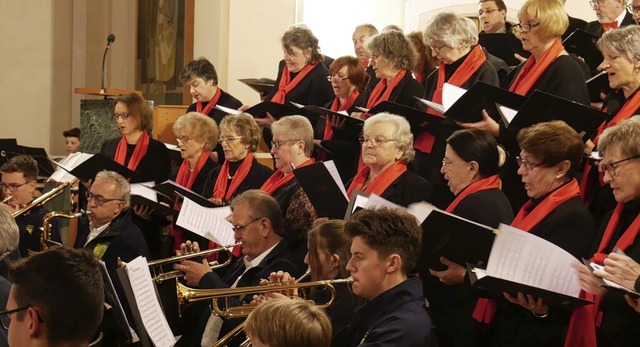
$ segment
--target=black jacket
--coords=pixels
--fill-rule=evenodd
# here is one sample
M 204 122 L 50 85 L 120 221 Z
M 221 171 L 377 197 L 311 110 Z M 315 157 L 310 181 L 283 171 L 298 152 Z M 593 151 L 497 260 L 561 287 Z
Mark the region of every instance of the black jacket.
M 587 23 L 585 30 L 590 33 L 599 37 L 601 37 L 604 32 L 603 26 L 599 21 L 595 20 Z M 625 9 L 625 15 L 621 23 L 620 27 L 622 27 L 636 24 L 633 19 L 633 15 Z
M 311 105 L 322 106 L 333 99 L 334 95 L 331 85 L 327 78 L 329 71 L 323 64 L 319 63 L 304 77 L 297 86 L 286 94 L 285 101 L 287 103 L 291 101 L 304 105 Z M 266 95 L 265 100 L 270 101 L 277 91 L 283 70 L 285 66 L 284 60 L 279 63 L 278 75 L 274 87 L 269 94 Z M 293 80 L 298 73 L 291 73 L 291 80 Z
M 418 101 L 414 97 L 422 97 L 424 93 L 424 90 L 422 86 L 413 76 L 411 71 L 406 70 L 405 74 L 398 85 L 394 89 L 391 93 L 388 101 L 391 102 L 409 107 L 414 107 Z M 370 90 L 372 91 L 376 86 L 370 84 Z
M 385 199 L 401 206 L 406 207 L 415 202 L 425 201 L 430 202 L 431 194 L 433 190 L 433 186 L 423 178 L 409 171 L 406 171 L 396 179 L 380 196 Z M 350 186 L 353 180 L 352 178 L 347 184 L 346 187 Z
M 155 181 L 153 182 L 160 183 L 166 180 L 169 174 L 170 166 L 169 151 L 163 143 L 151 138 L 149 142 L 149 146 L 145 155 L 140 161 L 130 182 L 133 183 Z M 108 140 L 103 143 L 100 153 L 111 159 L 115 159 L 116 149 L 122 137 L 120 137 Z M 127 165 L 135 149 L 135 145 L 127 145 L 127 151 L 125 165 Z
M 259 163 L 254 157 L 251 167 L 246 177 L 238 187 L 231 198 L 235 197 L 245 191 L 253 189 L 259 189 L 272 174 L 274 172 L 269 168 Z M 222 166 L 217 166 L 208 173 L 203 187 L 201 192 L 197 192 L 208 199 L 212 197 L 214 188 Z M 237 169 L 243 161 L 239 161 L 235 163 L 230 163 L 230 168 L 229 172 L 231 176 L 235 175 Z M 230 201 L 224 201 L 225 205 Z M 230 185 L 230 179 L 229 181 L 228 189 Z
M 331 345 L 338 347 L 358 346 L 375 346 L 429 347 L 436 346 L 435 335 L 431 321 L 427 313 L 422 292 L 422 286 L 418 277 L 413 276 L 395 287 L 388 290 L 359 308 L 356 312 L 356 317 L 352 324 L 348 325 L 339 331 L 334 337 Z

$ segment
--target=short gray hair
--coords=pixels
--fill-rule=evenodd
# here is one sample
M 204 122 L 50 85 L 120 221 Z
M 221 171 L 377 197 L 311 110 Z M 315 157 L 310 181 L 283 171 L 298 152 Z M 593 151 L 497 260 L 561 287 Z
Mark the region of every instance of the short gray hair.
M 230 202 L 230 206 L 233 211 L 238 205 L 246 202 L 252 219 L 265 217 L 270 220 L 271 226 L 275 234 L 282 236 L 283 232 L 284 218 L 278 202 L 269 194 L 259 189 L 252 189 L 244 192 L 237 196 Z
M 187 130 L 195 140 L 204 143 L 204 148 L 209 151 L 217 145 L 219 134 L 218 126 L 214 120 L 208 116 L 197 112 L 190 112 L 179 117 L 173 124 L 173 130 L 174 134 L 180 130 Z
M 403 33 L 395 30 L 383 32 L 369 38 L 365 44 L 365 50 L 371 53 L 376 52 L 382 55 L 392 62 L 395 68 L 400 69 L 411 70 L 413 67 L 415 59 L 415 55 L 411 47 L 409 40 L 405 37 Z
M 366 29 L 369 31 L 369 35 L 367 36 L 372 36 L 378 34 L 378 30 L 377 29 L 373 24 L 368 23 L 364 23 L 355 27 L 355 28 L 354 32 L 360 29 Z
M 410 163 L 415 158 L 415 151 L 413 147 L 413 135 L 411 132 L 409 122 L 404 117 L 390 113 L 382 112 L 384 113 L 379 113 L 367 119 L 364 124 L 363 131 L 365 134 L 369 128 L 376 124 L 381 123 L 390 124 L 394 125 L 396 142 L 399 147 L 403 152 L 402 157 L 399 159 L 406 164 Z
M 636 63 L 640 61 L 640 26 L 636 25 L 630 25 L 632 26 L 627 26 L 617 29 L 606 31 L 598 41 L 597 44 L 598 48 L 604 53 L 605 49 L 610 50 L 618 54 L 625 55 L 632 63 Z
M 19 241 L 19 229 L 12 215 L 8 212 L 1 208 L 0 209 L 0 253 L 10 252 L 14 250 L 18 249 Z
M 598 140 L 597 146 L 600 153 L 604 155 L 607 149 L 617 145 L 624 156 L 629 157 L 640 155 L 640 141 L 637 140 L 640 138 L 640 116 L 637 115 L 629 119 L 625 120 L 614 126 L 605 129 Z
M 273 133 L 277 132 L 281 132 L 288 134 L 289 140 L 302 140 L 305 144 L 305 154 L 308 158 L 312 155 L 314 144 L 314 135 L 313 128 L 310 122 L 306 117 L 298 115 L 291 115 L 293 116 L 282 117 L 271 125 L 271 129 Z
M 95 176 L 94 184 L 99 181 L 114 185 L 116 193 L 117 198 L 122 200 L 125 205 L 125 209 L 130 207 L 130 184 L 123 176 L 116 172 L 112 171 L 102 170 Z
M 425 43 L 430 46 L 433 46 L 434 42 L 439 41 L 444 43 L 448 46 L 454 48 L 461 46 L 464 47 L 469 47 L 477 42 L 478 38 L 477 27 L 475 30 L 471 30 L 469 23 L 465 17 L 456 14 L 452 12 L 445 12 L 437 15 L 427 26 L 424 33 Z

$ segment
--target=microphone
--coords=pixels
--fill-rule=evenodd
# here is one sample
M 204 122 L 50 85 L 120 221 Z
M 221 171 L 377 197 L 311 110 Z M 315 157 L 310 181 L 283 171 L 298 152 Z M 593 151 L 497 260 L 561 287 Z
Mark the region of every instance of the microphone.
M 102 66 L 101 85 L 100 94 L 105 94 L 106 92 L 104 79 L 105 75 L 105 64 L 106 56 L 111 44 L 115 41 L 115 35 L 113 34 L 109 34 L 107 38 L 107 44 L 105 48 L 104 55 L 103 53 Z

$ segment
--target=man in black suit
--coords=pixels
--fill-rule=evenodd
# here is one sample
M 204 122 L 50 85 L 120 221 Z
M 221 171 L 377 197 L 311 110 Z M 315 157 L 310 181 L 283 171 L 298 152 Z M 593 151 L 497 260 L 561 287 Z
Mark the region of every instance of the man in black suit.
M 184 271 L 187 285 L 210 289 L 231 288 L 259 285 L 261 279 L 268 278 L 271 272 L 284 271 L 296 277 L 302 274 L 304 266 L 294 262 L 293 257 L 288 251 L 286 241 L 282 239 L 283 223 L 283 216 L 278 204 L 273 197 L 259 190 L 248 190 L 238 196 L 231 202 L 232 214 L 231 219 L 234 229 L 236 239 L 242 243 L 242 251 L 243 257 L 234 263 L 223 278 L 211 270 L 205 258 L 202 263 L 186 260 L 175 266 L 177 270 Z M 211 315 L 207 309 L 206 316 L 207 321 L 202 340 L 203 345 L 210 345 L 230 331 L 242 321 L 238 319 L 224 319 Z M 228 306 L 237 306 L 252 299 L 250 295 L 246 295 L 243 300 L 239 297 L 229 299 Z M 198 337 L 203 332 L 201 325 Z
M 633 15 L 626 10 L 627 2 L 626 0 L 591 0 L 590 3 L 598 19 L 587 24 L 586 31 L 591 33 L 599 37 L 606 31 L 611 29 L 635 24 L 633 17 Z
M 478 4 L 478 18 L 483 28 L 482 33 L 505 33 L 511 31 L 511 24 L 506 21 L 507 8 L 503 0 L 480 0 Z
M 365 50 L 364 44 L 369 38 L 379 33 L 378 32 L 377 28 L 371 24 L 366 23 L 357 26 L 354 32 L 352 37 L 352 41 L 354 46 L 354 51 L 356 55 L 366 69 L 367 73 L 370 77 L 368 88 L 369 90 L 373 89 L 379 80 L 375 75 L 373 68 L 370 64 L 370 54 Z

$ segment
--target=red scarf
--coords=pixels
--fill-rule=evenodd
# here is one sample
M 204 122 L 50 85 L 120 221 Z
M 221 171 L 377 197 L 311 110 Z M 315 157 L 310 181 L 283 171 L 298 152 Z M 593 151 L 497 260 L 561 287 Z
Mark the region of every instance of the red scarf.
M 260 189 L 271 195 L 272 195 L 295 177 L 295 173 L 291 172 L 285 175 L 281 170 L 277 170 L 262 186 Z M 302 167 L 307 166 L 314 163 L 315 159 L 311 158 L 296 167 Z
M 630 98 L 626 100 L 624 104 L 621 108 L 611 120 L 603 122 L 598 129 L 596 137 L 594 139 L 594 145 L 597 145 L 599 138 L 605 129 L 614 126 L 623 121 L 630 118 L 636 114 L 637 114 L 640 109 L 640 92 L 636 91 Z M 594 168 L 592 164 L 589 160 L 585 160 L 585 163 L 582 178 L 580 184 L 582 200 L 588 205 L 591 197 L 592 188 L 595 183 L 595 180 L 591 173 Z M 603 178 L 603 173 L 599 173 L 599 182 L 602 187 L 604 185 Z M 603 112 L 607 112 L 607 108 L 605 108 Z
M 476 45 L 470 52 L 467 57 L 455 71 L 447 82 L 451 84 L 459 87 L 468 82 L 470 78 L 474 75 L 486 60 L 486 56 L 480 45 Z M 431 153 L 435 141 L 435 137 L 427 131 L 424 130 L 419 133 L 414 142 L 414 148 L 424 153 Z M 443 86 L 445 82 L 445 63 L 441 61 L 439 64 L 438 77 L 436 85 L 436 89 L 432 97 L 432 101 L 442 105 L 442 96 Z M 426 112 L 438 116 L 443 115 L 429 107 Z
M 219 88 L 218 87 L 213 97 L 209 102 L 203 111 L 203 109 L 202 102 L 197 102 L 196 105 L 196 112 L 204 114 L 209 115 L 210 111 L 216 106 L 222 93 L 221 89 Z
M 134 172 L 142 159 L 146 155 L 149 145 L 150 140 L 148 135 L 146 131 L 142 131 L 142 133 L 136 144 L 135 143 L 135 148 L 129 161 L 126 167 Z M 114 161 L 115 161 L 122 165 L 125 165 L 126 156 L 127 152 L 127 146 L 126 137 L 123 135 L 117 146 L 115 154 Z
M 472 183 L 466 187 L 464 189 L 454 200 L 451 204 L 447 207 L 446 212 L 453 213 L 453 212 L 461 201 L 469 195 L 483 190 L 494 189 L 500 189 L 500 179 L 498 175 L 494 175 L 479 180 Z
M 582 346 L 595 347 L 595 327 L 601 325 L 603 316 L 603 312 L 599 310 L 599 305 L 603 297 L 582 291 L 580 296 L 596 302 L 595 304 L 586 306 L 575 311 L 570 322 L 565 346 Z M 597 251 L 590 260 L 601 265 L 608 255 L 604 251 L 610 244 L 621 218 L 624 208 L 624 203 L 618 203 L 607 225 Z M 624 251 L 632 244 L 640 232 L 640 215 L 638 215 L 622 235 L 615 243 L 615 247 Z M 587 331 L 589 339 L 586 342 L 581 340 Z
M 318 63 L 310 63 L 301 69 L 295 78 L 291 81 L 291 76 L 288 67 L 285 65 L 282 72 L 278 86 L 278 90 L 271 99 L 271 101 L 276 103 L 283 104 L 285 103 L 287 93 L 294 89 L 309 73 L 316 65 Z
M 533 201 L 529 200 L 521 209 L 511 224 L 512 226 L 527 232 L 533 228 L 550 213 L 560 205 L 565 202 L 574 197 L 579 196 L 579 187 L 576 179 L 572 179 L 570 182 L 557 189 L 548 196 L 532 210 L 528 210 L 533 206 Z M 490 299 L 480 298 L 477 301 L 472 317 L 482 323 L 491 323 L 496 311 L 496 302 Z
M 381 79 L 372 91 L 368 100 L 367 104 L 367 108 L 370 109 L 374 107 L 378 104 L 384 101 L 388 101 L 393 91 L 400 83 L 406 74 L 408 70 L 400 70 L 391 81 L 391 83 L 387 86 L 387 79 Z
M 386 189 L 404 173 L 407 169 L 406 164 L 399 160 L 398 160 L 378 175 L 363 192 L 370 194 L 382 195 Z M 353 179 L 351 184 L 348 189 L 347 194 L 349 197 L 354 190 L 362 190 L 370 172 L 370 168 L 367 166 L 361 169 Z
M 358 90 L 354 90 L 354 92 L 350 94 L 343 105 L 340 105 L 340 101 L 338 97 L 335 97 L 330 109 L 330 110 L 335 112 L 344 111 L 348 111 L 354 104 L 356 100 L 360 94 Z M 329 140 L 333 139 L 334 131 L 332 126 L 328 119 L 327 119 L 325 123 L 325 127 L 322 140 Z M 321 150 L 322 151 L 318 151 L 317 159 L 320 161 L 325 161 L 328 157 L 326 152 Z
M 228 185 L 229 169 L 229 161 L 225 160 L 219 173 L 213 190 L 212 198 L 221 199 L 225 202 L 230 201 L 239 186 L 247 176 L 252 166 L 254 156 L 249 152 L 243 160 L 232 179 L 230 186 Z
M 195 180 L 210 156 L 211 151 L 203 151 L 200 156 L 196 165 L 192 172 L 189 168 L 189 163 L 187 159 L 184 159 L 179 169 L 175 183 L 188 189 L 191 189 Z M 174 250 L 180 250 L 180 245 L 186 241 L 183 231 L 174 227 L 172 223 L 170 230 L 170 235 L 174 236 Z M 174 203 L 174 210 L 179 211 L 180 207 L 179 203 Z
M 413 78 L 417 79 L 415 80 L 422 84 L 423 83 L 425 78 L 425 74 L 422 72 L 420 72 L 414 75 L 416 76 Z
M 556 39 L 547 51 L 546 50 L 540 61 L 537 63 L 533 54 L 526 62 L 511 85 L 509 91 L 513 92 L 522 96 L 526 96 L 533 86 L 550 65 L 565 49 L 559 39 Z

